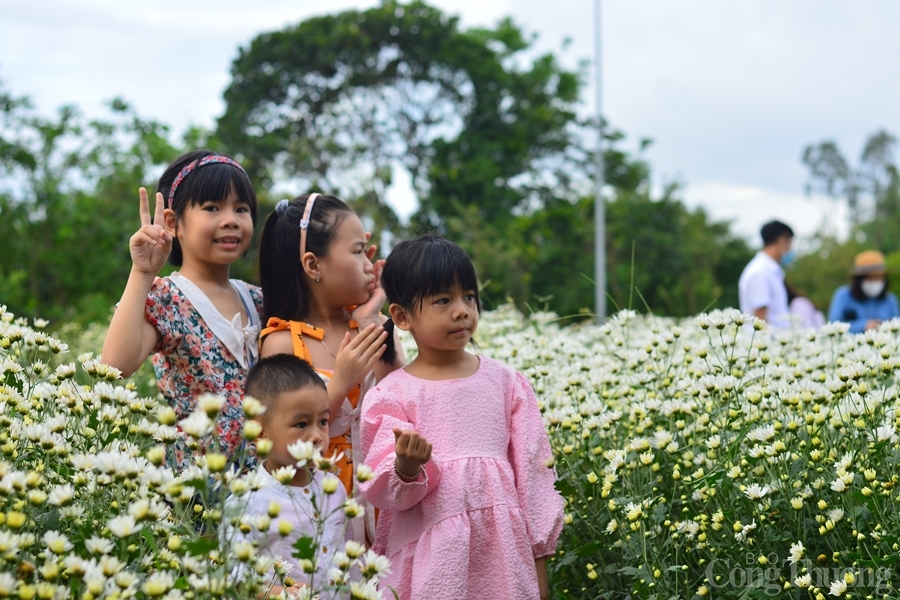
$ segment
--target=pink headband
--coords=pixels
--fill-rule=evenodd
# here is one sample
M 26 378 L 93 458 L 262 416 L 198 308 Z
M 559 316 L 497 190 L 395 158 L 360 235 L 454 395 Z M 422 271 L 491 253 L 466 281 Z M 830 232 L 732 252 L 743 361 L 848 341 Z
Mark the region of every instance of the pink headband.
M 306 248 L 306 236 L 309 223 L 309 218 L 316 199 L 320 194 L 317 193 L 311 193 L 307 200 L 303 216 L 300 222 L 300 254 L 301 258 L 305 254 Z
M 240 164 L 226 156 L 213 154 L 194 161 L 185 166 L 173 182 L 170 189 L 168 197 L 168 207 L 172 208 L 174 197 L 178 187 L 187 175 L 191 173 L 194 169 L 210 164 L 228 164 L 233 166 L 240 170 L 246 176 L 247 174 Z

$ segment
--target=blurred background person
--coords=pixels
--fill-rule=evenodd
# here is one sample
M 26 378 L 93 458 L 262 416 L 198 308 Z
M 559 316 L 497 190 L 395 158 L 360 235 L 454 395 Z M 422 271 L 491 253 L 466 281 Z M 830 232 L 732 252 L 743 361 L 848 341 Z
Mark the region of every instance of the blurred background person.
M 829 320 L 849 323 L 851 332 L 861 332 L 878 327 L 882 321 L 900 316 L 900 307 L 896 296 L 888 290 L 888 279 L 884 256 L 881 252 L 870 250 L 857 254 L 854 260 L 851 283 L 840 287 L 834 292 L 829 311 Z
M 768 322 L 770 326 L 779 329 L 790 328 L 790 317 L 787 293 L 784 281 L 784 270 L 793 260 L 794 255 L 791 249 L 794 234 L 792 229 L 784 223 L 776 220 L 764 224 L 760 231 L 763 247 L 744 269 L 739 279 L 739 303 L 741 312 L 753 315 L 760 319 Z
M 825 322 L 825 318 L 823 313 L 815 303 L 807 296 L 786 281 L 785 282 L 785 287 L 787 291 L 788 299 L 788 304 L 792 322 L 796 326 L 803 328 L 819 329 Z

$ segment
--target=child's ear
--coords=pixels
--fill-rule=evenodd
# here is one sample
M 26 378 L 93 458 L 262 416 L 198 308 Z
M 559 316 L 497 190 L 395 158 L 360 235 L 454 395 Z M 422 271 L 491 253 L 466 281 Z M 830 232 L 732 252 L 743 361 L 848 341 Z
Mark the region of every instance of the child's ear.
M 311 252 L 306 252 L 301 258 L 301 264 L 304 271 L 312 280 L 318 281 L 321 276 L 321 272 L 317 256 Z
M 164 217 L 162 225 L 166 231 L 170 235 L 175 239 L 177 236 L 177 216 L 174 210 L 170 208 L 164 210 L 163 216 Z
M 408 311 L 398 304 L 392 303 L 389 307 L 389 313 L 396 327 L 405 331 L 409 331 L 410 327 L 410 315 Z

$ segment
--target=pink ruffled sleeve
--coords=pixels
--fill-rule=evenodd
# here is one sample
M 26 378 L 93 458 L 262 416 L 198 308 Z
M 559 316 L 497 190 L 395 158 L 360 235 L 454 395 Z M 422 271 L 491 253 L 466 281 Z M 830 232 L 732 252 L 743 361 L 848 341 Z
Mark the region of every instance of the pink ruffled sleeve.
M 416 430 L 415 424 L 411 423 L 395 398 L 396 390 L 381 384 L 367 392 L 361 415 L 361 439 L 363 462 L 373 470 L 374 476 L 370 481 L 360 483 L 360 492 L 368 502 L 382 510 L 403 511 L 415 506 L 433 489 L 437 487 L 440 477 L 440 467 L 437 459 L 433 454 L 430 461 L 424 465 L 424 474 L 420 475 L 417 481 L 409 483 L 403 481 L 395 474 L 395 437 L 392 430 L 396 427 L 406 430 Z
M 554 487 L 556 476 L 555 470 L 551 467 L 552 451 L 535 394 L 524 375 L 517 372 L 512 400 L 510 443 L 508 451 L 509 459 L 514 471 L 519 504 L 525 516 L 535 559 L 554 554 L 563 525 L 564 509 L 564 500 Z

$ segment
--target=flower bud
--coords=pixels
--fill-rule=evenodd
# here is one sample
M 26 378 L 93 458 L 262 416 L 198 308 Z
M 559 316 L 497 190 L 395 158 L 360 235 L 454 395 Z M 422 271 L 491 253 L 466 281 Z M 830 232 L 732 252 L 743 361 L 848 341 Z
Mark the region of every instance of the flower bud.
M 280 520 L 278 523 L 278 531 L 281 536 L 285 537 L 291 534 L 293 530 L 293 525 L 290 521 L 284 520 Z
M 322 489 L 325 494 L 332 494 L 336 492 L 340 483 L 338 479 L 332 476 L 328 476 L 323 480 L 322 485 Z
M 266 457 L 271 452 L 273 445 L 272 441 L 266 438 L 256 440 L 256 447 L 257 455 L 262 458 Z
M 212 453 L 206 455 L 207 464 L 210 471 L 215 473 L 224 471 L 228 460 L 224 454 L 218 453 Z
M 254 419 L 246 421 L 244 427 L 244 436 L 246 440 L 252 441 L 256 440 L 262 432 L 263 428 L 260 422 Z

